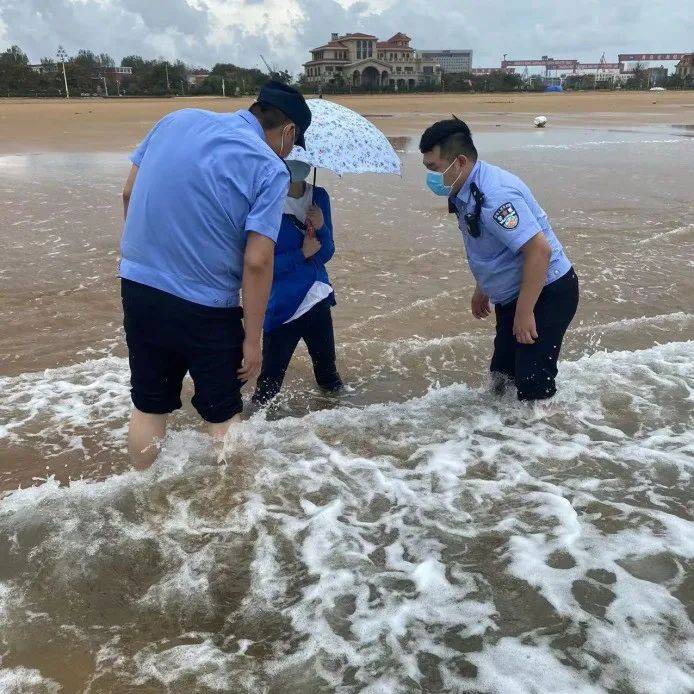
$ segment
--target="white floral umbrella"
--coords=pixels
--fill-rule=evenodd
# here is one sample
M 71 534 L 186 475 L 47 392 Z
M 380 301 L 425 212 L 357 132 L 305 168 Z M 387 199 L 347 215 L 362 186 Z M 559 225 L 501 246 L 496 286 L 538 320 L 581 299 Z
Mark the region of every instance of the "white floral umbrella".
M 323 99 L 309 99 L 307 103 L 312 113 L 312 121 L 305 134 L 306 150 L 296 147 L 287 158 L 302 161 L 315 167 L 325 168 L 339 175 L 347 173 L 370 173 L 401 174 L 401 162 L 385 135 L 368 120 L 353 110 Z

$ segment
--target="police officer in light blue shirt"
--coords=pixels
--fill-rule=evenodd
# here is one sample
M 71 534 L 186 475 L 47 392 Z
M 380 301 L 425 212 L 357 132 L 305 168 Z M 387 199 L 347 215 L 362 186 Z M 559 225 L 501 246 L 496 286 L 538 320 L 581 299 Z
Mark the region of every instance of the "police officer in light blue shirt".
M 273 81 L 262 89 L 251 109 L 225 114 L 189 108 L 171 113 L 158 122 L 131 155 L 132 168 L 124 189 L 125 224 L 121 244 L 120 277 L 134 408 L 130 423 L 129 446 L 132 463 L 144 468 L 156 458 L 157 442 L 164 436 L 167 415 L 181 406 L 180 394 L 183 377 L 189 371 L 196 389 L 192 402 L 214 438 L 221 441 L 231 421 L 242 411 L 240 387 L 260 370 L 263 317 L 272 281 L 273 257 L 289 183 L 288 169 L 283 161 L 296 144 L 304 147 L 304 135 L 312 116 L 301 93 L 283 84 Z M 240 305 L 240 289 L 243 293 L 243 314 Z
M 519 400 L 538 400 L 551 397 L 556 391 L 557 362 L 563 338 L 576 312 L 579 294 L 577 277 L 545 213 L 528 188 L 516 175 L 478 159 L 469 127 L 456 117 L 434 124 L 423 133 L 420 144 L 424 164 L 430 171 L 427 175 L 427 185 L 434 194 L 448 197 L 450 212 L 456 214 L 476 286 L 471 302 L 472 314 L 482 319 L 491 313 L 490 302 L 496 307 L 496 336 L 490 369 L 499 386 L 508 378 L 515 383 Z

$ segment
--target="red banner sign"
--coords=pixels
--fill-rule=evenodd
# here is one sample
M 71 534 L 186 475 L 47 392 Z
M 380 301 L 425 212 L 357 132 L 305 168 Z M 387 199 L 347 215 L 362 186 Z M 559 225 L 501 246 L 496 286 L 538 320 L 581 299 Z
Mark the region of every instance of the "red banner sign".
M 500 66 L 505 67 L 515 66 L 520 67 L 545 67 L 551 69 L 571 69 L 577 66 L 578 62 L 577 60 L 507 60 L 502 62 Z
M 621 65 L 620 63 L 579 63 L 577 67 L 579 69 L 612 70 L 616 70 L 620 69 Z
M 547 69 L 554 70 L 572 70 L 578 67 L 577 61 L 573 60 L 569 60 L 565 61 L 547 61 L 545 65 L 546 65 Z
M 643 54 L 619 54 L 619 62 L 636 61 L 660 61 L 679 60 L 689 54 L 686 53 L 647 53 Z

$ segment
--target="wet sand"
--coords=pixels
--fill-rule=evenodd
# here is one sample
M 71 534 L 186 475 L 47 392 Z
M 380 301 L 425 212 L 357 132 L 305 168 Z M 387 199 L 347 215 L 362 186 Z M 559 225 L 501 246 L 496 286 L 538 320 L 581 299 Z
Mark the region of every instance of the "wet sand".
M 490 347 L 491 325 L 477 323 L 468 312 L 471 282 L 456 229 L 442 205 L 423 186 L 417 143 L 422 127 L 455 108 L 468 117 L 485 158 L 519 173 L 528 181 L 547 210 L 583 280 L 583 299 L 578 319 L 588 326 L 653 315 L 666 316 L 691 309 L 692 279 L 686 252 L 692 242 L 690 168 L 694 97 L 690 93 L 642 94 L 607 94 L 360 97 L 342 99 L 372 117 L 387 132 L 403 160 L 403 177 L 337 177 L 320 173 L 332 196 L 338 252 L 330 267 L 340 305 L 335 314 L 343 371 L 355 388 L 348 401 L 355 406 L 410 397 L 424 392 L 432 383 L 479 382 Z M 170 109 L 187 106 L 234 108 L 234 99 L 170 99 L 164 100 L 44 102 L 11 100 L 0 103 L 3 122 L 11 122 L 13 153 L 0 158 L 0 231 L 6 251 L 1 273 L 0 375 L 13 377 L 108 356 L 125 357 L 116 273 L 121 220 L 120 190 L 128 168 L 127 154 L 154 120 Z M 104 444 L 103 432 L 59 427 L 58 439 L 77 436 L 88 455 L 58 446 L 48 470 L 66 476 L 118 469 L 124 461 Z M 28 438 L 43 417 L 37 412 L 0 456 L 0 486 L 15 486 L 47 471 L 34 449 L 43 439 Z M 311 381 L 305 358 L 289 374 L 285 411 L 296 414 L 331 404 L 311 392 Z M 428 344 L 436 351 L 421 364 L 398 353 L 400 341 Z M 461 331 L 480 343 L 444 357 L 436 341 L 453 345 Z M 631 348 L 652 343 L 649 331 L 616 340 L 613 346 Z M 532 129 L 529 121 L 540 109 L 551 116 L 547 130 Z M 586 340 L 569 340 L 567 349 L 586 354 Z M 40 141 L 41 152 L 17 154 L 36 145 Z
M 475 127 L 514 123 L 528 124 L 525 116 L 541 114 L 555 116 L 559 122 L 587 125 L 694 124 L 694 104 L 691 92 L 652 93 L 648 92 L 579 92 L 558 94 L 441 94 L 328 97 L 371 118 L 387 135 L 420 134 L 422 129 L 438 118 L 448 117 L 453 112 Z M 166 99 L 98 99 L 58 100 L 0 99 L 0 154 L 54 151 L 117 151 L 133 147 L 153 123 L 173 110 L 189 107 L 221 111 L 231 111 L 249 106 L 252 99 L 235 99 L 216 97 L 182 98 Z
M 694 686 L 692 671 L 691 501 L 694 373 L 694 204 L 691 182 L 694 122 L 694 93 L 628 94 L 422 96 L 343 99 L 382 126 L 403 159 L 403 177 L 320 177 L 332 198 L 337 253 L 330 269 L 338 301 L 334 313 L 340 370 L 351 391 L 337 402 L 318 394 L 303 346 L 292 363 L 281 401 L 268 419 L 253 419 L 230 444 L 228 467 L 212 465 L 189 402 L 190 382 L 162 458 L 148 475 L 128 473 L 124 446 L 129 397 L 116 274 L 121 212 L 119 195 L 129 165 L 125 155 L 158 116 L 186 105 L 232 110 L 234 100 L 0 102 L 0 236 L 5 255 L 0 270 L 0 489 L 25 488 L 0 498 L 0 637 L 3 647 L 0 690 L 63 691 L 270 691 L 689 692 Z M 469 119 L 482 157 L 522 175 L 545 208 L 581 278 L 581 306 L 563 351 L 557 400 L 549 415 L 521 409 L 510 394 L 496 400 L 484 388 L 494 326 L 470 317 L 471 280 L 456 227 L 442 204 L 425 190 L 416 139 L 424 125 L 451 112 Z M 530 127 L 539 112 L 551 117 L 546 130 Z

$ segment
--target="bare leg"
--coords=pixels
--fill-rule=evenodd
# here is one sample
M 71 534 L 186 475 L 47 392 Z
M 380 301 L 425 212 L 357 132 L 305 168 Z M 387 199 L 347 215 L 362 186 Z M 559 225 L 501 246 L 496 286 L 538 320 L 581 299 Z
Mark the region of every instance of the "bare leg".
M 242 418 L 240 413 L 221 423 L 207 423 L 208 432 L 213 440 L 213 445 L 219 457 L 220 461 L 223 459 L 223 453 L 225 438 L 228 430 L 231 425 L 240 422 Z
M 131 415 L 128 439 L 128 446 L 131 463 L 136 469 L 141 470 L 149 468 L 155 460 L 159 452 L 161 442 L 165 436 L 167 415 L 144 413 L 134 408 Z

